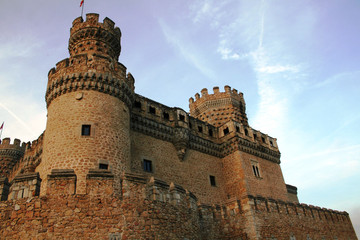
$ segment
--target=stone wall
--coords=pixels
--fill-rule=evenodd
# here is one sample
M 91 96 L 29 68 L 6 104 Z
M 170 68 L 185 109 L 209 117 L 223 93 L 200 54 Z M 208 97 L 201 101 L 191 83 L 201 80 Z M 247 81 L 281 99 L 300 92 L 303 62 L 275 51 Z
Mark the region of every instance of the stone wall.
M 300 204 L 295 204 L 267 198 L 248 196 L 241 199 L 232 198 L 219 205 L 215 204 L 209 205 L 200 204 L 195 195 L 178 185 L 153 178 L 148 179 L 136 174 L 125 174 L 121 180 L 122 192 L 121 196 L 115 196 L 113 187 L 114 177 L 110 171 L 104 170 L 91 170 L 87 176 L 87 194 L 75 194 L 76 182 L 76 176 L 72 170 L 54 170 L 48 177 L 48 190 L 47 195 L 0 202 L 0 235 L 5 239 L 135 239 L 182 240 L 186 239 L 199 240 L 207 240 L 284 239 L 295 237 L 299 239 L 340 239 L 353 240 L 357 239 L 347 213 Z
M 356 240 L 357 238 L 350 219 L 348 213 L 331 210 L 304 204 L 296 204 L 289 202 L 285 202 L 268 198 L 248 196 L 250 209 L 253 212 L 256 225 L 257 236 L 261 239 L 291 239 L 312 239 L 342 239 L 347 240 L 349 239 Z

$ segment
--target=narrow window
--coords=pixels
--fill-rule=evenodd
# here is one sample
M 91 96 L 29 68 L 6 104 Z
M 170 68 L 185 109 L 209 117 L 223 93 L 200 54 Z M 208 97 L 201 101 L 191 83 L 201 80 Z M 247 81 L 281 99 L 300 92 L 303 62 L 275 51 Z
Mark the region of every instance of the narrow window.
M 141 110 L 141 102 L 139 101 L 135 101 L 134 106 L 136 108 L 140 108 Z
M 223 131 L 225 136 L 226 135 L 229 134 L 229 128 L 225 128 Z
M 213 137 L 211 136 L 213 136 L 213 132 L 212 129 L 209 129 L 209 136 Z
M 150 106 L 149 109 L 149 113 L 154 114 L 156 113 L 156 111 L 155 107 Z
M 169 120 L 169 113 L 165 112 L 163 112 L 163 118 L 167 120 Z
M 143 168 L 145 172 L 152 172 L 152 161 L 144 159 L 143 162 Z
M 201 134 L 203 130 L 202 126 L 198 126 L 198 130 Z
M 257 135 L 255 133 L 253 134 L 254 140 L 257 140 Z
M 189 128 L 192 129 L 192 125 L 189 121 Z
M 248 131 L 245 127 L 245 135 L 248 136 Z
M 266 143 L 265 139 L 262 135 L 261 139 L 262 137 L 262 142 L 265 143 Z
M 91 125 L 82 125 L 82 129 L 81 134 L 83 136 L 90 136 L 91 130 Z
M 216 186 L 215 176 L 210 175 L 209 178 L 210 176 L 210 182 L 211 186 Z
M 236 126 L 236 132 L 240 132 L 240 127 L 238 126 Z
M 100 163 L 99 165 L 99 169 L 103 169 L 106 170 L 108 169 L 108 164 Z
M 252 168 L 254 176 L 258 178 L 262 177 L 261 176 L 260 173 L 259 166 L 258 162 L 254 161 L 251 161 Z
M 273 146 L 273 141 L 270 140 L 270 144 L 273 148 L 274 144 Z

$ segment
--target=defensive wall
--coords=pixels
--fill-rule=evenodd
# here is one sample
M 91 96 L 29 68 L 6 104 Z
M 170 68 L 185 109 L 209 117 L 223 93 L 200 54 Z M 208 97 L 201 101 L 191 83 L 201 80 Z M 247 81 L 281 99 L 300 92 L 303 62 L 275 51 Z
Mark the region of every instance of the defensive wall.
M 250 195 L 241 199 L 229 199 L 222 204 L 214 205 L 205 205 L 200 203 L 195 195 L 180 186 L 153 178 L 149 178 L 136 174 L 126 174 L 121 178 L 122 194 L 116 198 L 113 191 L 114 176 L 110 171 L 102 170 L 92 170 L 87 174 L 86 189 L 86 194 L 76 194 L 76 175 L 74 170 L 53 170 L 48 177 L 48 191 L 46 195 L 41 197 L 37 196 L 16 200 L 0 201 L 0 235 L 6 239 L 165 239 L 202 239 L 206 240 L 219 239 L 290 239 L 335 239 L 357 239 L 347 213 L 302 204 L 298 204 Z

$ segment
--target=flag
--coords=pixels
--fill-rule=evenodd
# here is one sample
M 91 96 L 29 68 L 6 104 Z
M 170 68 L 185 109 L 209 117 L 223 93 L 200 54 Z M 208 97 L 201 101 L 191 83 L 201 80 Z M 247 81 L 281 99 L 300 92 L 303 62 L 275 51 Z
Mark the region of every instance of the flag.
M 81 0 L 80 6 L 81 8 L 84 3 L 84 0 Z
M 4 125 L 4 121 L 0 127 L 0 130 L 2 130 Z

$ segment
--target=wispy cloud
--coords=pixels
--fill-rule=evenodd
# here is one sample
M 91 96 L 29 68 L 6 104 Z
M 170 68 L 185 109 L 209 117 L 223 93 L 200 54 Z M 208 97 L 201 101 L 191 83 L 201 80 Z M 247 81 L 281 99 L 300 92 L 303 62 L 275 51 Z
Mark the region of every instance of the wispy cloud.
M 33 131 L 28 124 L 24 123 L 26 122 L 22 120 L 19 116 L 9 109 L 2 103 L 0 103 L 0 107 L 1 107 L 6 111 L 21 125 L 28 131 L 32 134 L 36 135 L 35 134 L 35 132 L 33 132 Z
M 40 40 L 30 36 L 21 36 L 23 37 L 18 37 L 13 39 L 9 39 L 6 41 L 4 40 L 0 41 L 4 43 L 0 46 L 0 60 L 6 60 L 10 58 L 19 57 L 28 57 L 34 54 L 34 52 L 42 46 L 42 42 Z
M 185 36 L 181 36 L 180 33 L 173 30 L 163 21 L 159 20 L 160 25 L 163 33 L 167 41 L 173 46 L 177 53 L 181 55 L 185 60 L 189 62 L 191 66 L 193 66 L 209 79 L 215 81 L 217 80 L 215 72 L 209 67 L 206 64 L 206 59 L 201 54 L 197 52 L 195 47 L 193 47 L 189 41 L 184 40 Z

